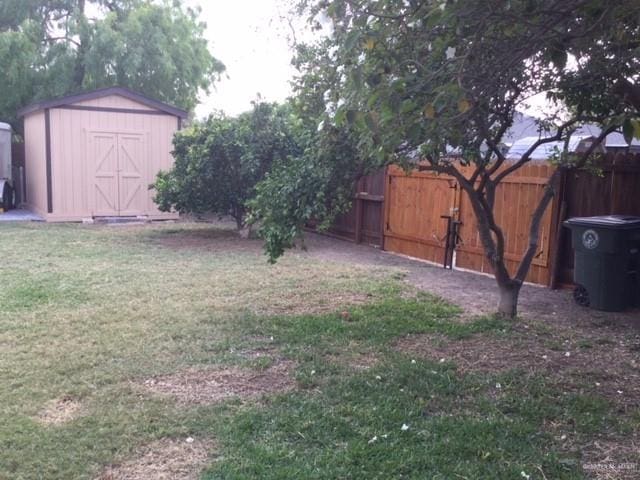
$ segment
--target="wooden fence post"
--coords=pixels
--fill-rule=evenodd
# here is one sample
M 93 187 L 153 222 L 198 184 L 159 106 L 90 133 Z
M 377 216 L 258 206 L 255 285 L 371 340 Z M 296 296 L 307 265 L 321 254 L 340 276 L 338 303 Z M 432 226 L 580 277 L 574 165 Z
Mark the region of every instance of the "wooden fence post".
M 556 190 L 556 195 L 552 203 L 551 229 L 549 239 L 553 242 L 550 246 L 551 249 L 550 254 L 549 278 L 548 285 L 551 289 L 557 289 L 558 283 L 559 266 L 560 260 L 560 251 L 563 238 L 563 223 L 567 214 L 567 203 L 565 197 L 565 191 L 567 179 L 567 171 L 563 169 L 555 186 Z
M 362 227 L 363 205 L 363 200 L 361 199 L 359 194 L 356 195 L 355 216 L 355 243 L 359 245 L 362 241 Z
M 390 167 L 386 166 L 384 169 L 383 178 L 383 202 L 381 208 L 380 236 L 380 249 L 384 251 L 385 249 L 385 236 L 387 228 L 387 223 L 389 218 L 388 214 L 389 212 L 389 185 L 391 177 L 390 178 L 389 171 Z

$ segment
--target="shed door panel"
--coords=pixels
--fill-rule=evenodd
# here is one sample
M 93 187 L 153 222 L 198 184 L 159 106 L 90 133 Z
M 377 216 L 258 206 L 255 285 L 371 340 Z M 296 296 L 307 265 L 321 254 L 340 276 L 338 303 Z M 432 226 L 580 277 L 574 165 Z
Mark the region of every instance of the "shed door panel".
M 118 201 L 119 196 L 118 187 L 118 174 L 117 135 L 105 133 L 90 133 L 88 140 L 88 151 L 89 159 L 93 159 L 94 168 L 90 186 L 90 193 L 92 208 L 94 215 L 117 215 L 119 210 Z
M 119 186 L 119 207 L 121 215 L 139 215 L 145 213 L 145 204 L 147 197 L 144 183 L 146 160 L 144 135 L 132 134 L 118 134 Z
M 147 157 L 146 135 L 131 133 L 117 133 L 89 132 L 87 140 L 87 147 L 89 163 L 93 162 L 90 178 L 90 198 L 92 214 L 96 216 L 120 216 L 141 215 L 146 213 L 147 192 L 145 188 Z

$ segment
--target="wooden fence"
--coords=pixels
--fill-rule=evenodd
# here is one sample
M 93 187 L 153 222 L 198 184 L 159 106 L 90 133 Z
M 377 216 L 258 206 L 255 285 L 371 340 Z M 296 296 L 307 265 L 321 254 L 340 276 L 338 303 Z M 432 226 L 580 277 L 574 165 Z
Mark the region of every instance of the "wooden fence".
M 447 215 L 460 222 L 459 239 L 455 252 L 455 267 L 486 273 L 492 273 L 481 243 L 474 214 L 469 200 L 453 177 L 426 172 L 407 173 L 399 167 L 391 166 L 385 171 L 359 181 L 352 210 L 339 218 L 331 230 L 332 234 L 357 242 L 361 241 L 381 246 L 386 250 L 407 255 L 439 264 L 444 263 L 447 231 Z M 562 225 L 562 221 L 569 217 L 614 214 L 640 215 L 640 155 L 610 154 L 603 159 L 600 175 L 583 171 L 566 173 L 560 180 L 560 194 L 555 198 L 542 219 L 539 247 L 526 280 L 533 283 L 551 286 L 572 283 L 573 269 L 573 252 L 569 233 Z M 497 189 L 494 211 L 497 222 L 503 228 L 506 244 L 505 258 L 508 268 L 513 274 L 527 246 L 531 216 L 555 167 L 543 162 L 532 162 L 506 177 Z
M 532 163 L 517 170 L 505 178 L 497 188 L 494 209 L 494 215 L 497 223 L 503 230 L 505 238 L 505 263 L 510 273 L 514 274 L 528 245 L 530 222 L 534 210 L 543 196 L 544 188 L 556 168 L 546 163 Z M 474 213 L 467 194 L 461 195 L 459 218 L 461 222 L 460 231 L 460 242 L 456 251 L 456 267 L 487 273 L 493 273 L 483 249 L 479 236 Z M 549 262 L 555 225 L 552 220 L 554 207 L 552 206 L 546 210 L 541 222 L 539 245 L 526 280 L 533 283 L 547 285 L 550 280 L 551 270 Z
M 357 183 L 351 209 L 337 218 L 327 233 L 340 238 L 358 243 L 366 243 L 373 246 L 382 247 L 383 243 L 382 221 L 383 217 L 385 170 L 362 177 Z
M 456 248 L 455 267 L 487 273 L 492 273 L 481 243 L 473 210 L 470 201 L 453 177 L 426 172 L 406 174 L 402 169 L 392 166 L 389 170 L 385 226 L 385 249 L 438 263 L 444 263 L 447 234 L 447 215 L 460 221 L 458 244 Z M 535 163 L 522 168 L 507 177 L 497 189 L 494 210 L 496 220 L 504 231 L 506 247 L 505 256 L 508 269 L 514 273 L 528 242 L 529 225 L 532 213 L 543 193 L 543 188 L 555 168 L 545 163 Z M 548 209 L 542 221 L 540 246 L 526 281 L 547 284 L 550 278 L 549 257 L 553 228 L 552 209 Z
M 454 179 L 445 175 L 438 175 L 428 172 L 414 172 L 409 175 L 401 168 L 392 166 L 388 168 L 384 228 L 384 249 L 435 262 L 442 262 L 444 257 L 447 223 L 441 216 L 454 214 L 458 204 L 459 190 Z
M 568 172 L 562 180 L 562 184 L 558 222 L 562 222 L 565 218 L 588 216 L 618 214 L 633 215 L 640 216 L 640 154 L 608 154 L 598 166 L 601 172 L 595 173 L 583 171 Z M 571 284 L 573 277 L 573 264 L 574 256 L 569 233 L 567 229 L 563 228 L 558 233 L 558 266 L 557 281 L 561 284 Z

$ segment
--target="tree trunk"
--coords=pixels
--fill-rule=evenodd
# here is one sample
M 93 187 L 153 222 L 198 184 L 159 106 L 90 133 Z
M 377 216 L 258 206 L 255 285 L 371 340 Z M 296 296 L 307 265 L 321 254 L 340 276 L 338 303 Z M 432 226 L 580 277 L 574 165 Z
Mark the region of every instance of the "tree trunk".
M 510 282 L 506 285 L 499 285 L 499 291 L 498 316 L 503 318 L 514 319 L 517 315 L 517 308 L 519 293 L 521 288 L 521 284 L 514 282 Z
M 239 229 L 239 234 L 241 238 L 245 239 L 249 239 L 251 238 L 252 230 L 252 225 L 248 224 L 250 225 L 246 225 Z

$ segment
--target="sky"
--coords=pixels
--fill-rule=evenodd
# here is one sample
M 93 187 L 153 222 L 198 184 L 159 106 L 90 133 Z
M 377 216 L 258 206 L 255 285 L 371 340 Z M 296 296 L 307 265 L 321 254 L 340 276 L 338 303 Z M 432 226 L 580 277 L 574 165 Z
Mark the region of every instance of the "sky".
M 256 99 L 258 94 L 266 101 L 283 101 L 291 92 L 289 82 L 296 71 L 290 64 L 293 53 L 291 38 L 291 29 L 285 17 L 287 10 L 286 0 L 188 0 L 184 3 L 190 6 L 199 6 L 203 9 L 200 17 L 207 25 L 206 35 L 212 54 L 226 65 L 226 71 L 222 79 L 215 84 L 208 96 L 200 95 L 201 104 L 196 108 L 196 116 L 201 119 L 215 110 L 222 110 L 231 115 L 238 114 L 251 108 L 251 101 Z
M 226 71 L 221 79 L 213 85 L 209 94 L 201 94 L 195 112 L 197 118 L 204 118 L 215 110 L 221 110 L 232 116 L 251 109 L 251 102 L 259 95 L 265 101 L 282 101 L 291 94 L 290 81 L 296 73 L 291 64 L 293 54 L 292 29 L 287 20 L 290 0 L 184 0 L 185 5 L 201 8 L 200 20 L 207 24 L 206 35 L 211 53 L 226 65 Z M 543 93 L 528 100 L 528 106 L 522 106 L 521 110 L 534 117 L 544 117 L 550 107 Z M 309 40 L 311 34 L 305 29 L 303 20 L 298 20 L 295 34 L 299 40 L 304 39 Z

